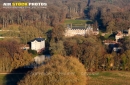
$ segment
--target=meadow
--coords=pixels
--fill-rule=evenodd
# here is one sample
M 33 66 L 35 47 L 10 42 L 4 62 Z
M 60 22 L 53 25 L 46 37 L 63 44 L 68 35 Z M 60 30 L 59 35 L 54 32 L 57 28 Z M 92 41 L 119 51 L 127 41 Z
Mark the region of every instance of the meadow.
M 80 19 L 82 20 L 78 19 L 67 19 L 63 22 L 66 24 L 71 24 L 80 26 L 86 24 L 91 24 L 94 23 L 90 20 L 84 20 Z
M 129 85 L 130 83 L 130 72 L 124 71 L 106 71 L 102 72 L 88 72 L 87 74 L 88 78 L 87 82 L 88 80 L 88 84 L 86 85 Z M 9 74 L 8 76 L 5 74 L 0 74 L 0 85 L 15 85 L 13 84 L 20 80 L 23 75 L 21 74 Z
M 130 72 L 120 71 L 107 71 L 105 72 L 100 72 L 92 73 L 88 73 L 91 75 L 88 75 L 88 85 L 130 85 L 130 80 L 129 82 L 130 78 Z

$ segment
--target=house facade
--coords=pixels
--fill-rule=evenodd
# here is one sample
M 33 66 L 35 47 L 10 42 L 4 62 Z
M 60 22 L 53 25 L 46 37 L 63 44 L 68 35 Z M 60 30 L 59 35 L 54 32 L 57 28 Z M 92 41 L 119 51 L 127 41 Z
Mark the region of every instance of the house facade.
M 128 30 L 128 36 L 130 36 L 130 27 Z
M 91 34 L 95 35 L 99 34 L 99 30 L 98 29 L 95 31 L 94 31 L 92 26 L 90 25 L 86 25 L 85 23 L 85 26 L 72 26 L 72 24 L 71 24 L 69 25 L 68 25 L 65 31 L 65 36 L 67 37 L 71 37 L 76 35 L 80 35 L 84 36 L 87 35 L 91 35 Z
M 116 42 L 118 42 L 118 40 L 123 38 L 123 35 L 121 31 L 118 31 L 117 35 L 115 35 Z
M 30 46 L 31 50 L 37 50 L 35 51 L 39 52 L 44 49 L 45 49 L 45 39 L 43 38 L 34 38 L 36 39 L 32 40 L 30 44 L 32 44 Z

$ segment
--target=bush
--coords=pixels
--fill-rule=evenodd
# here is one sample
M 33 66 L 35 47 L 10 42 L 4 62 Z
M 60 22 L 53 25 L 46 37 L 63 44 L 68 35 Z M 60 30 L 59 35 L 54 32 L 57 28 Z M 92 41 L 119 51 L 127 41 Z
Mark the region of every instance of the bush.
M 55 55 L 54 57 L 53 55 L 49 62 L 48 60 L 47 65 L 43 65 L 37 68 L 36 68 L 31 72 L 27 73 L 27 74 L 24 78 L 24 79 L 19 82 L 18 85 L 29 85 L 27 84 L 32 85 L 86 85 L 87 82 L 86 71 L 84 67 L 79 61 L 79 60 L 73 57 L 69 57 L 65 58 L 65 57 L 59 55 Z
M 34 54 L 32 55 L 37 55 L 37 51 L 29 49 L 28 52 L 29 53 Z

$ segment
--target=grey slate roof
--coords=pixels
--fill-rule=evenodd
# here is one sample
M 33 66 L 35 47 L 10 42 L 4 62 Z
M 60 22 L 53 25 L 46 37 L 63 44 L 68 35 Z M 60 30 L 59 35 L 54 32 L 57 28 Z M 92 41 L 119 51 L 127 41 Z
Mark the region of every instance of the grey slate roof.
M 36 41 L 40 42 L 45 40 L 45 38 L 36 38 L 30 41 L 31 42 L 32 42 L 36 40 Z

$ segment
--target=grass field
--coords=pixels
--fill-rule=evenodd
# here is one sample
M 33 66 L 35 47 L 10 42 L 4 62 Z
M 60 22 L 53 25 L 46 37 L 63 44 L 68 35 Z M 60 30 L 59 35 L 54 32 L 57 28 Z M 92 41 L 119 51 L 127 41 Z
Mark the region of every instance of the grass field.
M 83 24 L 85 24 L 93 21 L 88 20 L 76 20 L 70 19 L 66 19 L 65 22 L 65 24 L 72 24 L 70 23 L 75 24 L 80 24 L 78 25 Z
M 78 23 L 76 24 L 83 23 L 84 24 L 88 21 L 86 20 L 78 20 L 68 19 L 64 21 L 66 22 L 64 23 L 68 24 L 72 23 L 73 25 L 73 23 L 75 24 Z
M 93 72 L 93 75 L 89 75 L 88 84 L 89 85 L 130 85 L 130 72 L 117 71 L 114 71 L 110 72 L 98 72 L 94 74 Z
M 104 72 L 98 72 L 90 73 L 89 71 L 88 76 L 88 84 L 86 85 L 130 85 L 130 72 L 120 71 L 108 71 Z M 0 74 L 0 85 L 14 85 L 14 83 L 18 81 L 20 78 L 21 80 L 21 76 L 23 75 L 15 74 L 11 74 L 7 77 L 9 78 L 5 77 L 7 75 L 3 74 Z
M 22 78 L 23 78 L 23 74 L 7 74 L 9 75 L 4 74 L 0 74 L 0 85 L 16 85 L 17 82 Z
M 2 85 L 6 82 L 5 77 L 7 75 L 3 74 L 0 74 L 0 85 Z
M 104 37 L 103 35 L 101 40 L 115 40 L 115 35 L 113 34 L 107 33 L 109 34 L 105 34 Z
M 19 29 L 20 25 L 14 24 L 10 25 L 9 24 L 6 28 L 2 28 L 2 30 L 10 30 L 19 31 Z

